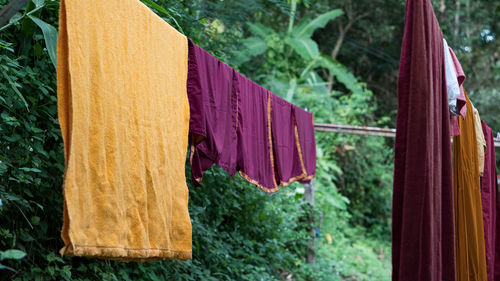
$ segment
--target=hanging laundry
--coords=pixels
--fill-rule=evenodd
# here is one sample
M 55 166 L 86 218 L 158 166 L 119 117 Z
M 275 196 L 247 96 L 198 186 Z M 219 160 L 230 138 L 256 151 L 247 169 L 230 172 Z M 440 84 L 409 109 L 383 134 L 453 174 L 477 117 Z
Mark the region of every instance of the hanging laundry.
M 185 181 L 185 159 L 188 144 L 189 106 L 186 91 L 187 63 L 187 39 L 137 0 L 118 0 L 96 1 L 62 0 L 60 6 L 60 26 L 57 57 L 58 111 L 65 153 L 64 202 L 64 221 L 62 236 L 65 245 L 60 254 L 70 256 L 84 256 L 125 261 L 148 261 L 177 258 L 183 260 L 191 259 L 191 225 L 188 210 L 188 191 Z
M 299 136 L 297 126 L 291 104 L 283 99 L 271 93 L 271 118 L 272 136 L 275 159 L 276 175 L 279 185 L 284 186 L 288 186 L 291 182 L 305 178 L 307 174 L 304 163 L 301 145 L 299 141 Z
M 458 81 L 457 76 L 457 71 L 455 65 L 451 56 L 447 42 L 444 38 L 443 40 L 444 49 L 445 69 L 445 73 L 447 90 L 449 110 L 452 115 L 460 115 L 459 110 L 457 110 L 457 99 L 460 95 L 460 90 Z
M 477 142 L 478 159 L 479 171 L 479 176 L 483 176 L 484 171 L 485 159 L 485 155 L 486 143 L 484 135 L 482 129 L 481 120 L 478 111 L 474 106 L 471 102 L 471 104 L 474 118 L 475 127 Z
M 455 211 L 456 255 L 457 281 L 482 281 L 487 280 L 486 262 L 483 219 L 482 215 L 481 192 L 479 171 L 477 139 L 474 114 L 467 114 L 465 119 L 459 117 L 459 123 L 461 135 L 453 138 L 453 163 L 454 185 Z M 466 94 L 467 108 L 467 112 L 472 112 L 473 108 Z
M 484 174 L 481 180 L 481 195 L 484 233 L 486 260 L 486 264 L 488 281 L 495 281 L 495 246 L 497 242 L 496 240 L 497 215 L 497 209 L 498 197 L 496 185 L 496 163 L 494 142 L 492 129 L 483 121 L 481 123 L 483 133 L 485 137 L 487 146 L 486 145 L 485 161 Z
M 398 107 L 395 149 L 395 165 L 393 203 L 393 221 L 392 244 L 393 280 L 410 281 L 432 281 L 455 280 L 454 228 L 453 219 L 453 193 L 448 100 L 446 92 L 443 37 L 432 7 L 430 0 L 407 0 L 406 7 L 405 29 L 402 46 L 398 84 Z
M 460 114 L 461 116 L 465 118 L 466 112 L 466 102 L 465 93 L 463 88 L 463 84 L 466 78 L 466 76 L 461 65 L 452 48 L 450 46 L 448 50 L 449 50 L 456 72 L 458 84 L 460 88 L 460 94 L 458 98 L 457 96 L 457 110 Z
M 460 64 L 455 54 L 449 46 L 447 51 L 446 49 L 445 52 L 448 51 L 451 57 L 454 67 L 459 88 L 459 95 L 456 99 L 456 112 L 461 116 L 465 118 L 466 112 L 466 101 L 463 87 L 462 85 L 466 77 Z M 450 124 L 451 136 L 456 136 L 460 135 L 460 131 L 458 123 L 458 116 L 453 113 L 450 117 Z
M 246 180 L 255 185 L 265 192 L 271 193 L 279 190 L 276 180 L 275 171 L 273 149 L 273 145 L 271 137 L 271 96 L 270 92 L 244 76 L 237 72 L 237 91 L 239 95 L 238 120 L 237 128 L 238 142 L 237 168 L 241 176 Z
M 215 163 L 233 176 L 236 172 L 237 138 L 236 132 L 238 108 L 238 94 L 235 90 L 235 70 L 223 63 L 195 44 L 189 38 L 189 68 L 187 81 L 188 95 L 190 106 L 190 113 L 191 155 L 190 159 L 193 179 L 197 182 L 201 182 L 203 173 Z
M 297 133 L 299 140 L 306 172 L 306 176 L 299 181 L 302 183 L 309 183 L 313 179 L 315 175 L 316 165 L 316 147 L 314 129 L 314 124 L 313 115 L 303 109 L 293 105 L 293 111 L 297 126 Z

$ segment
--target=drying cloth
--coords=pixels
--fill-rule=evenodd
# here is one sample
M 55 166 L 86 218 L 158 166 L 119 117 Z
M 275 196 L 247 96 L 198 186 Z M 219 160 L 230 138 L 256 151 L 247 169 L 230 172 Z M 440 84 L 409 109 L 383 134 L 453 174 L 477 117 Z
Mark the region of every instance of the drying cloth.
M 192 177 L 195 182 L 200 182 L 205 171 L 211 167 L 214 163 L 223 168 L 233 176 L 236 170 L 237 144 L 237 136 L 236 132 L 238 103 L 238 94 L 235 89 L 235 71 L 230 67 L 220 61 L 195 44 L 189 38 L 189 66 L 187 84 L 190 112 L 191 155 Z
M 482 211 L 480 182 L 477 145 L 475 122 L 473 114 L 467 114 L 465 119 L 460 116 L 459 123 L 461 135 L 453 138 L 453 164 L 454 186 L 456 249 L 456 265 L 457 281 L 483 281 L 487 279 L 485 248 L 484 233 Z M 472 106 L 466 94 L 467 105 L 467 111 L 472 112 Z
M 127 261 L 147 261 L 176 258 L 186 260 L 191 258 L 191 225 L 188 210 L 188 191 L 185 180 L 185 164 L 188 142 L 189 106 L 186 91 L 188 40 L 137 0 L 118 0 L 96 1 L 62 0 L 60 8 L 57 79 L 58 85 L 58 111 L 65 152 L 64 205 L 64 225 L 61 233 L 65 244 L 61 254 L 71 256 L 84 256 Z
M 460 90 L 460 94 L 457 98 L 456 109 L 459 114 L 465 118 L 466 114 L 466 108 L 465 103 L 466 105 L 465 93 L 462 85 L 466 78 L 465 74 L 461 65 L 459 61 L 451 47 L 449 47 L 449 51 L 453 62 L 455 67 L 458 83 Z M 458 123 L 458 116 L 451 116 L 450 127 L 451 125 L 451 135 L 456 136 L 460 135 L 460 131 Z
M 484 174 L 481 180 L 481 196 L 483 216 L 484 233 L 487 273 L 488 281 L 495 281 L 495 254 L 497 218 L 497 204 L 498 196 L 496 186 L 496 163 L 494 142 L 492 129 L 482 120 L 482 128 L 487 144 L 485 158 L 485 165 Z
M 475 127 L 477 142 L 478 161 L 479 169 L 479 174 L 482 178 L 484 172 L 485 160 L 485 155 L 486 143 L 484 134 L 482 129 L 481 120 L 478 111 L 474 106 L 471 102 L 471 104 L 474 118 Z
M 262 190 L 269 193 L 275 192 L 279 190 L 276 180 L 275 174 L 273 150 L 273 144 L 271 138 L 271 94 L 265 89 L 241 74 L 237 73 L 237 92 L 239 93 L 238 122 L 237 128 L 238 142 L 237 168 L 241 176 L 250 183 L 254 184 Z
M 298 131 L 294 115 L 292 111 L 292 104 L 281 98 L 271 93 L 271 116 L 272 136 L 275 159 L 276 177 L 280 186 L 287 186 L 292 182 L 305 178 L 307 174 L 304 164 L 301 145 L 300 147 Z
M 445 73 L 447 89 L 448 102 L 451 113 L 455 115 L 459 115 L 459 111 L 457 109 L 457 99 L 460 95 L 460 89 L 457 77 L 457 70 L 455 69 L 455 65 L 452 59 L 449 49 L 448 45 L 445 39 L 443 39 L 445 63 Z
M 299 181 L 302 183 L 308 183 L 314 178 L 316 169 L 316 147 L 313 115 L 301 108 L 293 105 L 293 111 L 297 126 L 299 141 L 300 145 L 306 172 L 306 176 Z
M 402 46 L 398 84 L 398 100 L 397 129 L 395 145 L 395 172 L 394 177 L 392 251 L 393 273 L 392 277 L 394 281 L 430 281 L 455 280 L 453 197 L 451 153 L 448 102 L 446 91 L 444 58 L 443 37 L 432 7 L 430 0 L 407 0 L 404 36 Z

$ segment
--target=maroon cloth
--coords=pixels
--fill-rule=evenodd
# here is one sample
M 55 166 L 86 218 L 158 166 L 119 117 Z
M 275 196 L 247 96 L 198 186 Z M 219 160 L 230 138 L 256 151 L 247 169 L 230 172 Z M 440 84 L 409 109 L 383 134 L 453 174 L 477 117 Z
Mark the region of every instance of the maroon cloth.
M 397 130 L 395 146 L 395 165 L 393 195 L 392 248 L 393 280 L 410 281 L 430 281 L 455 280 L 454 223 L 452 169 L 448 104 L 446 89 L 443 40 L 442 33 L 434 13 L 430 0 L 407 0 L 404 36 L 402 46 L 398 84 L 398 103 Z
M 274 152 L 276 175 L 276 179 L 279 185 L 284 186 L 288 186 L 291 182 L 305 178 L 307 174 L 303 161 L 302 150 L 299 143 L 298 132 L 294 115 L 292 109 L 292 104 L 281 98 L 271 93 L 271 117 L 272 137 Z
M 495 274 L 495 249 L 496 239 L 497 215 L 496 211 L 498 198 L 496 187 L 497 180 L 496 173 L 496 163 L 493 133 L 490 127 L 482 120 L 482 129 L 485 137 L 486 143 L 484 174 L 481 180 L 481 198 L 483 214 L 483 220 L 485 240 L 485 248 L 487 272 L 488 281 L 493 281 Z
M 254 184 L 262 190 L 266 192 L 275 192 L 279 190 L 276 182 L 274 164 L 274 160 L 271 136 L 271 126 L 270 117 L 271 113 L 270 92 L 244 76 L 237 73 L 237 89 L 239 100 L 237 132 L 238 142 L 237 168 L 240 172 L 240 175 L 249 182 Z
M 190 106 L 190 119 L 191 155 L 192 177 L 196 182 L 200 182 L 204 171 L 210 168 L 214 163 L 223 168 L 230 174 L 234 175 L 236 170 L 237 140 L 236 130 L 237 114 L 237 94 L 234 88 L 235 70 L 223 63 L 195 44 L 189 38 L 188 45 L 188 70 L 187 89 Z
M 292 107 L 294 115 L 296 121 L 300 145 L 306 172 L 307 176 L 300 180 L 301 183 L 307 183 L 311 181 L 315 176 L 316 164 L 316 147 L 313 115 L 310 113 L 294 105 Z

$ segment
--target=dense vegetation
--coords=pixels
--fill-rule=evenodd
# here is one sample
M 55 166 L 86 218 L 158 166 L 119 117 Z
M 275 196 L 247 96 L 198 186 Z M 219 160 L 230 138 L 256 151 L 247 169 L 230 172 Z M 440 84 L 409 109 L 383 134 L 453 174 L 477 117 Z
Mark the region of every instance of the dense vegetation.
M 57 252 L 61 247 L 62 205 L 63 149 L 57 117 L 54 47 L 59 1 L 33 0 L 0 31 L 0 279 L 33 280 L 390 280 L 390 228 L 392 181 L 392 139 L 317 132 L 318 157 L 315 207 L 303 202 L 304 188 L 298 183 L 273 195 L 265 194 L 238 177 L 232 178 L 218 167 L 207 172 L 201 187 L 195 187 L 187 180 L 190 191 L 190 211 L 193 227 L 193 260 L 188 262 L 170 261 L 147 263 L 125 263 L 82 258 L 61 258 Z M 399 51 L 404 18 L 404 0 L 323 0 L 313 1 L 257 0 L 211 1 L 191 0 L 144 0 L 156 13 L 208 51 L 249 77 L 290 101 L 314 113 L 315 122 L 394 127 L 397 104 L 396 87 Z M 434 1 L 445 33 L 461 60 L 468 75 L 467 86 L 474 102 L 495 131 L 500 131 L 497 108 L 500 101 L 500 93 L 496 87 L 500 79 L 499 44 L 498 35 L 500 3 L 493 1 L 444 1 Z M 317 241 L 317 264 L 306 264 L 306 247 L 313 227 Z M 315 221 L 308 224 L 308 213 L 315 213 Z M 455 22 L 457 15 L 468 20 Z M 0 0 L 1 7 L 9 1 Z

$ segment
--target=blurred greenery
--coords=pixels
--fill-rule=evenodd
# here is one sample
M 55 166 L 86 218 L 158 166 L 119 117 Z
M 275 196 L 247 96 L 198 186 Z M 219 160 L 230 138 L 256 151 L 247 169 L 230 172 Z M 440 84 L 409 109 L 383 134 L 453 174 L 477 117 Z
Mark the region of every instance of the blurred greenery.
M 189 209 L 193 227 L 193 261 L 166 261 L 147 263 L 124 263 L 83 258 L 60 257 L 58 251 L 63 245 L 60 235 L 62 223 L 62 180 L 64 171 L 63 148 L 57 116 L 55 57 L 59 0 L 32 0 L 0 30 L 0 280 L 391 280 L 390 241 L 393 140 L 379 137 L 316 132 L 317 147 L 316 206 L 311 206 L 303 201 L 304 188 L 298 182 L 273 195 L 265 194 L 238 177 L 233 179 L 221 169 L 214 167 L 206 173 L 201 187 L 193 187 L 188 179 L 190 194 Z M 394 127 L 397 104 L 396 86 L 400 47 L 404 21 L 404 0 L 235 0 L 229 1 L 207 0 L 143 0 L 154 12 L 209 52 L 275 93 L 313 113 L 316 122 L 369 126 Z M 445 36 L 461 61 L 468 76 L 465 85 L 481 115 L 496 132 L 500 130 L 500 119 L 497 112 L 500 96 L 497 86 L 500 78 L 499 44 L 498 40 L 500 5 L 498 1 L 432 0 Z M 317 264 L 306 264 L 306 249 L 311 227 L 316 228 Z M 313 224 L 308 223 L 307 216 L 311 211 L 316 215 Z M 186 164 L 186 178 L 191 172 Z M 0 0 L 1 7 L 9 1 Z

